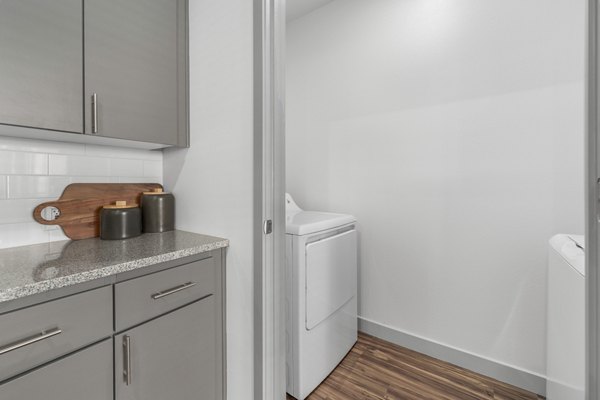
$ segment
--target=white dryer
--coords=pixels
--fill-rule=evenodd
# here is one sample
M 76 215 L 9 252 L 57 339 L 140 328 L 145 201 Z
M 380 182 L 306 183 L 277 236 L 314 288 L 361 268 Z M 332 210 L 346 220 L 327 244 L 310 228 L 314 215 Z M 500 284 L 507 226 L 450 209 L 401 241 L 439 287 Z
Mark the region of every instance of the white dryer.
M 287 379 L 287 392 L 298 400 L 304 400 L 331 372 L 350 350 L 357 341 L 357 235 L 355 227 L 356 219 L 351 215 L 304 211 L 297 206 L 289 194 L 286 194 L 286 269 L 287 297 L 286 311 L 287 357 L 286 365 Z

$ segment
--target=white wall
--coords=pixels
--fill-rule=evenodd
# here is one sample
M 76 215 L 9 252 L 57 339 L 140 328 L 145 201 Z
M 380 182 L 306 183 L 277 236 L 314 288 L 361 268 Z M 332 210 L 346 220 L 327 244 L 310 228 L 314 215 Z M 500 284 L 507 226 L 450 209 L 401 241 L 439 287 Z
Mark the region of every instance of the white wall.
M 224 237 L 231 241 L 227 254 L 227 362 L 228 398 L 243 400 L 251 398 L 253 391 L 253 207 L 253 103 L 252 34 L 253 2 L 241 0 L 192 0 L 189 8 L 190 66 L 190 113 L 191 147 L 186 150 L 165 150 L 164 163 L 165 186 L 175 194 L 177 205 L 177 228 Z
M 32 218 L 33 210 L 38 204 L 59 198 L 65 187 L 71 183 L 104 183 L 149 182 L 162 183 L 162 152 L 68 143 L 0 137 L 0 248 L 3 248 L 68 239 L 58 226 L 47 226 L 39 224 Z
M 462 0 L 338 0 L 288 25 L 287 168 L 288 190 L 303 208 L 356 214 L 360 231 L 360 273 L 359 314 L 364 318 L 536 374 L 545 373 L 545 314 L 547 241 L 555 232 L 583 233 L 583 97 L 585 5 L 584 0 L 516 0 L 494 1 Z

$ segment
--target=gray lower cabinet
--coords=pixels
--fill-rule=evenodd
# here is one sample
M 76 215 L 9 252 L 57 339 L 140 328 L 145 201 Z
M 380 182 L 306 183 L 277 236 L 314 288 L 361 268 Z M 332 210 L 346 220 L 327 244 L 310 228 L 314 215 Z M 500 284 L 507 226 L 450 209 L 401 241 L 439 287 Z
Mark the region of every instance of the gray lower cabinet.
M 0 400 L 26 400 L 33 399 L 58 400 L 221 400 L 225 397 L 224 372 L 224 257 L 222 248 L 177 262 L 170 261 L 148 267 L 148 271 L 129 271 L 115 276 L 115 281 L 109 285 L 79 293 L 56 298 L 50 301 L 42 298 L 39 303 L 0 314 Z
M 187 123 L 186 34 L 187 0 L 85 0 L 85 109 L 90 111 L 85 122 L 85 133 L 137 141 L 187 146 Z
M 0 5 L 0 124 L 4 124 L 81 133 L 83 129 L 83 107 L 82 103 L 83 81 L 83 29 L 82 0 L 1 0 Z
M 166 399 L 189 400 L 217 400 L 217 374 L 221 373 L 217 368 L 217 358 L 221 349 L 216 346 L 215 303 L 213 295 L 203 299 L 127 331 L 115 337 L 115 400 L 162 400 Z
M 56 400 L 112 400 L 113 396 L 113 359 L 111 354 L 112 344 L 112 338 L 48 364 L 0 385 L 0 399 L 7 400 L 28 400 L 33 399 Z

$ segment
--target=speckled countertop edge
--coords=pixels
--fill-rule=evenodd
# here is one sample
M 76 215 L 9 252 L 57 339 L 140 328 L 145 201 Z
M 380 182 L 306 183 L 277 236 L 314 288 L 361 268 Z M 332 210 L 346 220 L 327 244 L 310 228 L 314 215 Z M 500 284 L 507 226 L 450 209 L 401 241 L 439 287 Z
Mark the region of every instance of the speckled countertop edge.
M 212 237 L 215 241 L 185 248 L 119 263 L 68 275 L 37 282 L 21 285 L 16 284 L 14 287 L 0 289 L 0 303 L 18 299 L 50 291 L 50 290 L 62 288 L 116 275 L 122 273 L 157 264 L 211 251 L 229 246 L 229 240 L 220 238 Z

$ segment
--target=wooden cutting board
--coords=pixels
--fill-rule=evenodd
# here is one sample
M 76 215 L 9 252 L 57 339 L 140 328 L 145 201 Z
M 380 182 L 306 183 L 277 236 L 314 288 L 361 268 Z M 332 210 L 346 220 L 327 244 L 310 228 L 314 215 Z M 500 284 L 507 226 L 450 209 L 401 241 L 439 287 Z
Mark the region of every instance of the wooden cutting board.
M 129 204 L 139 204 L 142 193 L 157 188 L 162 188 L 162 185 L 155 183 L 125 184 L 83 183 L 77 183 L 67 186 L 58 200 L 40 204 L 34 209 L 33 216 L 38 223 L 46 225 L 59 225 L 69 238 L 75 240 L 91 238 L 99 236 L 100 220 L 100 211 L 104 205 L 113 204 L 117 201 L 124 200 Z M 60 214 L 56 219 L 48 221 L 42 217 L 42 210 L 47 207 L 56 207 Z

